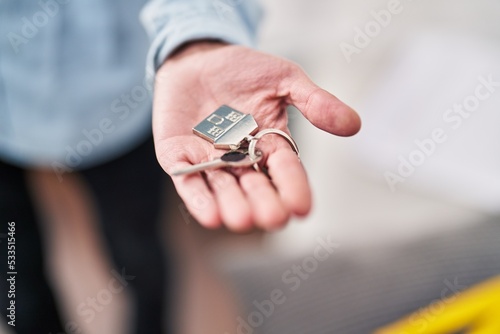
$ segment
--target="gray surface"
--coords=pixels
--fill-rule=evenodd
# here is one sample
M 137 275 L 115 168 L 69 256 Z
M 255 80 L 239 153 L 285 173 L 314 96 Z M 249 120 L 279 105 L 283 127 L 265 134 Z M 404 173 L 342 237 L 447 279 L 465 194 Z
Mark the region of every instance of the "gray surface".
M 233 273 L 242 291 L 247 308 L 246 313 L 240 316 L 245 319 L 255 308 L 251 302 L 268 299 L 272 290 L 278 288 L 284 292 L 287 298 L 283 305 L 277 305 L 274 312 L 254 333 L 264 334 L 271 333 L 298 333 L 319 334 L 328 333 L 349 334 L 370 333 L 375 329 L 391 322 L 433 301 L 440 300 L 442 292 L 451 284 L 455 283 L 459 289 L 463 289 L 492 276 L 500 274 L 500 224 L 497 220 L 436 236 L 407 245 L 382 249 L 365 250 L 358 253 L 335 253 L 318 267 L 301 285 L 297 290 L 293 291 L 281 280 L 282 273 L 294 263 L 301 263 L 304 258 L 299 258 L 295 261 L 277 266 L 273 265 Z M 445 290 L 445 295 L 450 296 L 449 290 Z

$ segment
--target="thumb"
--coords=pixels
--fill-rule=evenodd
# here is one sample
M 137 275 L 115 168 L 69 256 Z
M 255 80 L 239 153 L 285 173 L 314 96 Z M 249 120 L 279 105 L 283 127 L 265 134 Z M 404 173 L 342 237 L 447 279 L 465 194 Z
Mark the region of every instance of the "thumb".
M 293 105 L 300 110 L 307 119 L 315 126 L 327 132 L 340 136 L 350 136 L 355 134 L 360 130 L 361 122 L 359 115 L 351 108 L 345 104 L 332 94 L 314 84 L 300 68 L 299 68 L 295 75 L 289 78 L 291 80 L 284 87 L 288 87 L 287 102 Z

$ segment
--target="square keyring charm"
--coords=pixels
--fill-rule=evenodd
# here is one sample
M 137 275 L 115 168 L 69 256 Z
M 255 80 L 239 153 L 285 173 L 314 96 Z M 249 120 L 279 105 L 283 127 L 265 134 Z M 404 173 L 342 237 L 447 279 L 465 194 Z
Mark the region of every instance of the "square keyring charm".
M 204 139 L 214 144 L 214 148 L 231 150 L 238 149 L 247 136 L 255 134 L 258 130 L 258 125 L 252 115 L 240 112 L 228 106 L 224 105 L 216 110 L 192 129 L 194 133 Z

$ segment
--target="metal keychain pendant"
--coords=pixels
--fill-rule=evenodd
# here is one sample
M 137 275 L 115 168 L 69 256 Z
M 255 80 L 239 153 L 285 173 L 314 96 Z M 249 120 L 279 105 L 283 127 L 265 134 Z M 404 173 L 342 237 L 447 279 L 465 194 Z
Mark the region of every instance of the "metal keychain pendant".
M 244 142 L 247 136 L 257 133 L 258 129 L 258 125 L 252 115 L 240 112 L 226 105 L 223 105 L 216 110 L 201 122 L 193 128 L 193 133 L 214 144 L 214 147 L 218 149 L 235 150 L 239 148 L 242 142 Z

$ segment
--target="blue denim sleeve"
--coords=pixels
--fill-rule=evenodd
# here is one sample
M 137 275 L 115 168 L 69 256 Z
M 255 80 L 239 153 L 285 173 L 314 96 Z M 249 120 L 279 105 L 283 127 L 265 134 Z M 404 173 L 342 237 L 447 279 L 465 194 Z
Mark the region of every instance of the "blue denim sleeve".
M 239 44 L 251 47 L 255 45 L 256 28 L 262 14 L 261 9 L 255 0 L 150 0 L 140 13 L 141 21 L 152 41 L 147 58 L 147 73 L 155 72 L 173 50 L 184 43 L 192 40 L 203 39 L 216 39 L 235 44 Z

